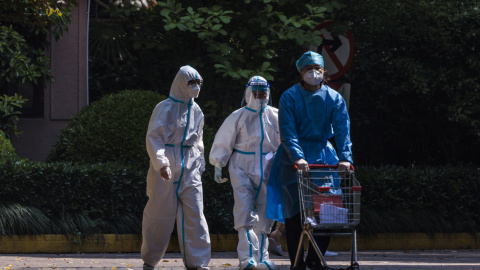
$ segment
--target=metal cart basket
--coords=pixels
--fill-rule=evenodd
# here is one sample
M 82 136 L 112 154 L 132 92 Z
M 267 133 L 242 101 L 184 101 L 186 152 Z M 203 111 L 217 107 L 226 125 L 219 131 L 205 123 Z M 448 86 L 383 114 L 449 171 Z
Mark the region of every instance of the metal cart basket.
M 324 267 L 327 267 L 327 263 L 318 246 L 313 236 L 329 236 L 333 235 L 346 236 L 352 236 L 351 259 L 351 265 L 346 269 L 359 269 L 357 258 L 356 226 L 360 221 L 360 206 L 361 186 L 353 174 L 353 165 L 349 172 L 339 171 L 337 165 L 332 165 L 310 164 L 308 172 L 297 170 L 297 177 L 300 205 L 300 210 L 303 229 L 296 255 L 294 266 L 298 266 L 300 251 L 306 236 L 314 248 Z

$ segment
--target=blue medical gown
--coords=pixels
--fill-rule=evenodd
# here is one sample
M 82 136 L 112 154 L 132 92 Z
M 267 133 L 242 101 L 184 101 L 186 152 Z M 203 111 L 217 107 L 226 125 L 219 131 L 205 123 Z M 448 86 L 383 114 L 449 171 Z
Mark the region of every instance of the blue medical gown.
M 308 92 L 298 84 L 285 91 L 281 96 L 279 108 L 279 121 L 281 144 L 278 148 L 274 159 L 267 187 L 267 218 L 284 222 L 284 218 L 291 218 L 300 212 L 298 188 L 293 162 L 301 157 L 311 164 L 326 164 L 335 165 L 340 160 L 350 161 L 353 165 L 350 136 L 350 122 L 345 101 L 339 93 L 325 85 L 315 92 Z M 338 156 L 333 146 L 327 141 L 334 136 L 338 152 Z

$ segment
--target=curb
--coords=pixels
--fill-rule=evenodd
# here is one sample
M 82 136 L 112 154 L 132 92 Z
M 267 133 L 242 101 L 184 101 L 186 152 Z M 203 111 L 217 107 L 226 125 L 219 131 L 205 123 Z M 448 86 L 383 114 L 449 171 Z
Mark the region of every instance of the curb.
M 93 235 L 84 237 L 59 235 L 16 236 L 0 236 L 0 253 L 6 254 L 19 253 L 116 253 L 136 253 L 140 252 L 141 244 L 141 236 L 134 234 L 123 234 L 121 235 L 109 234 L 103 235 Z M 441 234 L 410 233 L 408 234 L 371 234 L 367 235 L 357 234 L 357 245 L 359 250 L 400 250 L 423 249 L 480 249 L 480 233 L 471 234 L 467 233 Z M 235 252 L 238 241 L 237 234 L 211 234 L 212 252 Z M 330 245 L 328 249 L 337 251 L 350 250 L 352 243 L 352 237 L 333 236 Z M 178 241 L 176 235 L 172 235 L 167 252 L 180 252 Z M 286 244 L 284 239 L 282 239 L 282 246 L 286 251 Z

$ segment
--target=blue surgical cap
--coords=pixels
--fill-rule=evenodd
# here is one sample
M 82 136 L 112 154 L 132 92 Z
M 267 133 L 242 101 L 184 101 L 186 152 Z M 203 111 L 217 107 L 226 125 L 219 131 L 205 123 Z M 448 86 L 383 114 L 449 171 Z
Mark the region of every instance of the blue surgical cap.
M 311 51 L 309 51 L 305 53 L 297 60 L 296 65 L 298 71 L 300 72 L 305 66 L 313 64 L 317 64 L 323 67 L 324 69 L 324 62 L 323 57 L 319 54 L 315 52 Z

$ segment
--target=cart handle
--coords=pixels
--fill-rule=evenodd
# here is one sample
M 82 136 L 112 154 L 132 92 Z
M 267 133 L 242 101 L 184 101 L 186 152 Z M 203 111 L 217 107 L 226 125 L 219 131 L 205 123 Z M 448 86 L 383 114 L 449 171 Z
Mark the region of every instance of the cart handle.
M 314 169 L 338 169 L 338 165 L 319 164 L 308 164 L 309 168 Z M 299 169 L 298 168 L 294 163 L 293 167 L 295 171 Z M 355 170 L 354 169 L 354 167 L 351 163 L 350 168 L 351 171 Z

